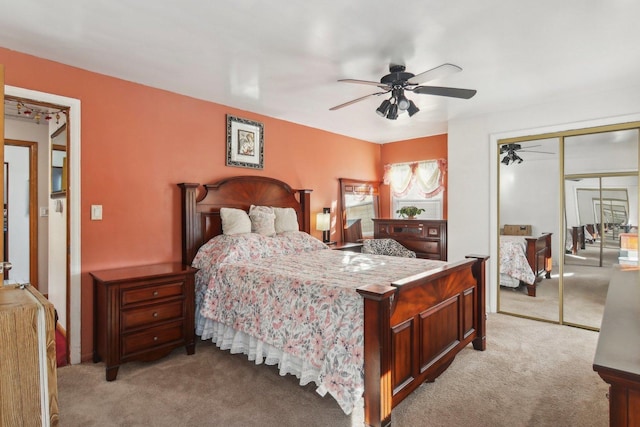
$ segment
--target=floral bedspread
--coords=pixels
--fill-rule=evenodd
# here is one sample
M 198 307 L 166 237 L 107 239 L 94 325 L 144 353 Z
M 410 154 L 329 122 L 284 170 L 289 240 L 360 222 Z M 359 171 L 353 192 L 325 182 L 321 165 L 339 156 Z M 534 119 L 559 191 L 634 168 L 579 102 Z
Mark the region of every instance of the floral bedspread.
M 276 243 L 267 241 L 261 244 L 259 238 L 251 237 L 247 245 L 251 247 L 243 256 L 233 255 L 234 260 L 226 260 L 217 264 L 210 263 L 199 274 L 208 278 L 206 289 L 201 291 L 200 315 L 233 327 L 280 349 L 313 365 L 320 373 L 316 384 L 335 398 L 345 413 L 349 414 L 364 392 L 363 361 L 363 300 L 355 289 L 366 284 L 384 284 L 443 265 L 440 261 L 357 254 L 343 251 L 323 250 L 326 246 L 312 237 L 323 246 L 306 242 L 290 253 L 291 248 L 305 241 L 303 237 L 277 254 Z M 207 264 L 204 256 L 196 258 L 201 266 Z M 207 252 L 217 252 L 210 247 Z
M 500 275 L 506 275 L 517 280 L 513 282 L 517 285 L 517 281 L 521 281 L 532 285 L 535 281 L 535 276 L 526 258 L 526 240 L 520 236 L 500 236 Z M 510 286 L 509 282 L 501 282 L 501 285 Z

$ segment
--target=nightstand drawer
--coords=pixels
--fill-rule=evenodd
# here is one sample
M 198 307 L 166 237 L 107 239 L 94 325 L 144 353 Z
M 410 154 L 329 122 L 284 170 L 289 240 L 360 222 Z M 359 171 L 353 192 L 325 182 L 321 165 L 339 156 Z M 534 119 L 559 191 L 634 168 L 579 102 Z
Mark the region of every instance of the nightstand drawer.
M 133 328 L 158 322 L 174 319 L 180 319 L 183 315 L 183 300 L 178 300 L 174 302 L 149 306 L 133 309 L 123 311 L 122 322 L 123 332 Z
M 157 300 L 163 298 L 178 296 L 183 294 L 184 284 L 183 282 L 173 282 L 162 285 L 153 284 L 153 286 L 145 287 L 137 287 L 123 290 L 121 299 L 123 308 L 128 305 L 136 303 Z
M 123 336 L 122 349 L 122 358 L 126 357 L 141 351 L 147 351 L 156 347 L 175 342 L 179 342 L 183 340 L 183 334 L 184 328 L 182 322 L 169 326 L 163 326 L 147 329 L 140 332 Z

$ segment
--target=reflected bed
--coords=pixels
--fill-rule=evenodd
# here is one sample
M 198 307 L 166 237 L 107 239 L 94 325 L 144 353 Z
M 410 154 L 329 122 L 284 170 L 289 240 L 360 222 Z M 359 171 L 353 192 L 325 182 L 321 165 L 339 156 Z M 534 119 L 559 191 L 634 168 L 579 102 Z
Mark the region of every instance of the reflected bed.
M 524 285 L 526 286 L 528 295 L 534 297 L 536 296 L 536 284 L 542 276 L 549 279 L 552 267 L 551 250 L 551 233 L 544 233 L 538 237 L 526 236 L 504 235 L 500 235 L 500 286 L 514 288 Z

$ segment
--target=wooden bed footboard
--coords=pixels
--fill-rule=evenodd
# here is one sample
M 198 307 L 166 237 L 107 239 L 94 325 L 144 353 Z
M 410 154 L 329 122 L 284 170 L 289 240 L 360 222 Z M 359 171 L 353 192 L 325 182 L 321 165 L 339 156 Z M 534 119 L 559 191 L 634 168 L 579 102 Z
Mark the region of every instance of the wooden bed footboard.
M 526 256 L 528 262 L 535 276 L 535 280 L 533 284 L 527 284 L 528 295 L 535 297 L 536 295 L 536 284 L 542 274 L 547 279 L 551 278 L 552 262 L 551 239 L 552 233 L 543 233 L 538 237 L 524 237 L 527 243 Z
M 469 255 L 467 260 L 449 264 L 439 269 L 410 277 L 386 286 L 381 285 L 360 287 L 358 291 L 364 298 L 364 320 L 365 424 L 371 426 L 387 426 L 391 424 L 391 410 L 423 382 L 432 382 L 451 364 L 458 352 L 471 342 L 476 350 L 486 350 L 485 270 L 487 256 Z

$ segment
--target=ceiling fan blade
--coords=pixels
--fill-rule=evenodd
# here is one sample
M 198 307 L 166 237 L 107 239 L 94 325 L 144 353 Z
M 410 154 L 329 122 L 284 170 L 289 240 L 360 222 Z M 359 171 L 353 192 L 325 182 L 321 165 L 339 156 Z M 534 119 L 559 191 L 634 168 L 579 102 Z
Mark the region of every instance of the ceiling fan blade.
M 418 85 L 429 81 L 448 76 L 455 73 L 462 71 L 462 68 L 452 64 L 446 63 L 444 64 L 424 72 L 416 75 L 407 81 L 408 83 L 414 85 Z
M 412 90 L 414 93 L 423 94 L 442 96 L 458 98 L 469 99 L 475 95 L 477 91 L 476 90 L 455 88 L 447 87 L 425 86 L 418 86 Z
M 550 154 L 555 154 L 557 153 L 542 151 L 526 150 L 522 149 L 524 150 L 519 150 L 519 152 L 533 153 Z
M 333 111 L 353 104 L 359 102 L 372 96 L 385 94 L 389 92 L 388 91 L 386 92 L 380 92 L 369 94 L 364 96 L 344 103 L 333 107 L 328 110 Z
M 343 82 L 361 84 L 376 86 L 385 89 L 390 89 L 389 85 L 383 83 L 370 81 L 361 80 L 353 79 L 339 79 L 338 82 Z

